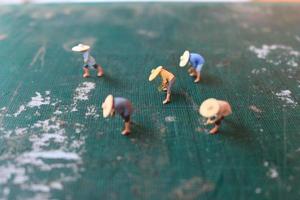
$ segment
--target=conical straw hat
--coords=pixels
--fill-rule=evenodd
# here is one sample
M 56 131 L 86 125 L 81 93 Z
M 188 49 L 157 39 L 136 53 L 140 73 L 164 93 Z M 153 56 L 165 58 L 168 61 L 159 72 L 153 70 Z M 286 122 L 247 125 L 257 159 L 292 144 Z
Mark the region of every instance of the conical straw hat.
M 186 66 L 187 62 L 188 63 L 190 55 L 189 51 L 186 50 L 180 58 L 180 61 L 179 66 L 182 67 Z
M 79 44 L 75 46 L 72 48 L 72 51 L 79 52 L 86 51 L 90 49 L 90 46 L 81 44 Z
M 214 116 L 218 113 L 220 109 L 220 104 L 219 106 L 218 100 L 217 100 L 213 98 L 210 98 L 206 100 L 201 104 L 199 111 L 202 116 L 208 118 Z
M 154 80 L 161 71 L 163 68 L 164 67 L 161 66 L 157 67 L 158 68 L 152 70 L 150 76 L 149 77 L 149 81 L 150 81 Z
M 109 116 L 113 108 L 113 97 L 111 94 L 107 96 L 105 100 L 102 104 L 103 113 L 103 117 L 105 118 Z

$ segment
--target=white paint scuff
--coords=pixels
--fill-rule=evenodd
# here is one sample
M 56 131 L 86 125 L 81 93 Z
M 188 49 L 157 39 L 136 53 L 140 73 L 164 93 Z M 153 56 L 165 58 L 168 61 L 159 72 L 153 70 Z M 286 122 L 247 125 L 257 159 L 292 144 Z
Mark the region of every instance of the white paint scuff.
M 257 57 L 264 60 L 268 63 L 276 65 L 282 65 L 284 64 L 293 67 L 297 67 L 298 65 L 297 60 L 299 63 L 300 52 L 293 49 L 292 47 L 288 46 L 275 44 L 273 45 L 267 45 L 265 44 L 260 47 L 250 46 L 249 49 L 251 52 L 255 53 Z
M 176 117 L 174 116 L 167 116 L 166 118 L 165 116 L 165 121 L 168 122 L 172 122 L 176 121 Z
M 260 188 L 256 188 L 255 191 L 256 194 L 260 194 L 262 191 L 262 189 Z
M 268 172 L 267 173 L 268 177 L 271 177 L 269 178 L 274 179 L 278 177 L 279 175 L 276 169 L 274 168 L 270 168 Z
M 3 188 L 12 183 L 19 190 L 34 192 L 33 200 L 36 196 L 47 195 L 53 190 L 63 190 L 64 183 L 70 181 L 74 181 L 80 176 L 79 172 L 83 170 L 81 167 L 82 162 L 81 153 L 84 147 L 85 137 L 83 136 L 77 141 L 67 135 L 62 121 L 56 116 L 55 116 L 48 119 L 36 121 L 32 126 L 18 128 L 14 130 L 10 130 L 2 129 L 3 133 L 7 136 L 2 138 L 13 141 L 16 139 L 20 140 L 20 137 L 28 137 L 28 140 L 31 144 L 31 148 L 18 153 L 9 155 L 9 159 L 0 156 L 0 160 L 6 160 L 0 164 L 0 184 Z M 35 174 L 41 172 L 46 172 L 51 170 L 51 173 L 60 173 L 60 176 L 50 176 L 42 177 L 38 180 L 34 179 Z M 31 168 L 35 170 L 25 170 Z M 72 144 L 76 141 L 76 145 Z M 55 170 L 59 168 L 59 172 Z
M 31 97 L 31 100 L 26 104 L 19 107 L 18 111 L 13 114 L 14 117 L 18 117 L 21 113 L 27 110 L 27 108 L 39 108 L 44 105 L 50 105 L 51 101 L 51 97 L 50 96 L 51 92 L 49 91 L 45 91 L 45 95 L 43 95 L 39 92 L 35 92 L 35 96 Z
M 73 102 L 71 110 L 71 112 L 73 112 L 77 111 L 77 103 L 80 101 L 84 101 L 88 100 L 89 94 L 93 89 L 95 89 L 96 84 L 92 82 L 84 82 L 80 84 L 79 85 L 75 90 L 73 98 Z
M 16 117 L 24 111 L 26 110 L 26 107 L 23 105 L 21 105 L 16 113 L 13 114 L 14 117 Z
M 80 160 L 80 157 L 75 153 L 71 152 L 67 152 L 60 150 L 55 150 L 51 151 L 46 151 L 32 152 L 22 155 L 24 156 L 31 159 L 35 160 L 36 159 L 55 159 L 72 160 Z
M 36 96 L 32 97 L 30 102 L 26 105 L 31 108 L 36 107 L 40 108 L 40 106 L 44 105 L 48 105 L 50 104 L 50 100 L 51 100 L 50 96 L 43 97 L 39 92 L 36 92 Z M 50 94 L 46 92 L 46 95 L 48 95 Z
M 96 106 L 92 105 L 91 105 L 87 107 L 87 112 L 85 114 L 86 117 L 90 116 L 96 118 L 100 117 L 98 116 L 100 115 L 96 113 L 98 113 L 97 108 Z
M 294 100 L 293 99 L 291 95 L 292 94 L 290 90 L 281 90 L 280 92 L 276 93 L 276 95 L 279 99 L 283 101 L 288 105 L 293 106 L 291 107 L 296 107 L 298 103 Z
M 257 74 L 262 73 L 267 71 L 268 70 L 264 67 L 260 69 L 254 69 L 250 72 L 253 74 Z
M 0 164 L 0 185 L 4 188 L 8 188 L 12 185 L 20 191 L 33 192 L 31 199 L 47 198 L 52 190 L 63 190 L 65 182 L 76 181 L 80 176 L 80 172 L 83 171 L 81 155 L 84 152 L 85 136 L 81 134 L 78 138 L 78 133 L 83 132 L 85 125 L 78 123 L 70 127 L 74 134 L 67 134 L 65 127 L 66 122 L 59 119 L 59 116 L 64 112 L 72 110 L 77 110 L 77 104 L 81 101 L 87 101 L 91 92 L 97 85 L 91 82 L 83 82 L 74 90 L 73 101 L 71 105 L 57 107 L 46 119 L 39 118 L 40 120 L 36 121 L 32 124 L 10 130 L 0 126 L 1 133 L 0 138 L 8 141 L 13 144 L 18 140 L 24 140 L 32 144 L 28 148 L 20 149 L 22 151 L 14 154 L 15 150 L 9 155 L 9 159 L 0 154 L 0 160 L 6 160 Z M 41 108 L 55 107 L 60 101 L 52 99 L 50 91 L 41 92 L 37 91 L 28 102 L 23 103 L 12 116 L 17 117 L 25 111 L 33 109 L 34 115 L 41 116 L 42 111 Z M 92 105 L 87 107 L 86 116 L 99 117 L 98 111 L 96 106 Z M 37 172 L 47 173 L 49 170 L 52 173 L 61 173 L 57 176 L 52 176 L 42 177 L 38 179 L 33 178 Z M 5 107 L 0 109 L 0 113 L 6 111 Z M 11 191 L 6 190 L 6 197 Z M 35 170 L 24 170 L 29 168 Z
M 146 37 L 152 39 L 158 37 L 158 33 L 150 30 L 140 29 L 137 31 L 138 34 Z

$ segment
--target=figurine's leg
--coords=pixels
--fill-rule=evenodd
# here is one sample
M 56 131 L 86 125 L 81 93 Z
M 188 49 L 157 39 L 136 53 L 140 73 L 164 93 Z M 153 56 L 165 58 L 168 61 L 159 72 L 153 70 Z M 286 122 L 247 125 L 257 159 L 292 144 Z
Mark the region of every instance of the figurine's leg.
M 189 71 L 189 75 L 193 77 L 196 76 L 197 73 L 196 72 L 194 68 L 192 66 L 190 69 L 189 67 L 188 73 Z
M 90 76 L 89 71 L 89 66 L 87 65 L 83 67 L 84 72 L 83 77 L 86 78 Z
M 210 130 L 210 134 L 216 134 L 218 132 L 220 125 L 215 125 L 215 127 L 214 128 Z
M 168 83 L 166 84 L 162 84 L 162 89 L 165 93 L 168 89 Z
M 194 82 L 197 83 L 201 80 L 201 73 L 199 72 L 197 72 L 196 79 L 195 78 Z
M 102 67 L 100 65 L 96 64 L 95 63 L 94 67 L 97 71 L 97 76 L 99 77 L 103 76 L 104 72 Z
M 124 124 L 125 126 L 123 132 L 122 130 L 122 135 L 129 135 L 131 131 L 131 127 L 130 116 L 122 116 L 124 120 L 125 123 Z
M 171 100 L 170 99 L 171 93 L 167 93 L 166 98 L 163 102 L 163 104 L 166 104 L 170 102 Z
M 215 127 L 214 128 L 210 130 L 210 134 L 216 134 L 218 131 L 221 125 L 221 123 L 224 118 L 225 117 L 221 117 L 220 119 L 215 122 Z
M 196 74 L 196 78 L 194 82 L 197 83 L 200 81 L 201 77 L 201 72 L 203 64 L 200 64 L 200 66 L 199 64 L 195 70 Z
M 166 98 L 163 102 L 163 104 L 166 104 L 170 102 L 171 101 L 170 96 L 171 98 L 171 89 L 175 81 L 175 77 L 168 83 L 167 92 Z

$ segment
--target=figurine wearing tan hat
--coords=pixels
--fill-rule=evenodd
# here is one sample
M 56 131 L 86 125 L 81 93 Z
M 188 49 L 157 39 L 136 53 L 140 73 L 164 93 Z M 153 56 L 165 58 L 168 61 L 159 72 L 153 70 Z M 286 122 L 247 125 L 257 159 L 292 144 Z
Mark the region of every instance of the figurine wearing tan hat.
M 189 63 L 191 67 L 190 67 L 188 71 L 190 76 L 196 77 L 197 78 L 193 81 L 196 83 L 200 81 L 201 77 L 201 71 L 203 66 L 205 62 L 204 58 L 199 54 L 195 53 L 190 53 L 190 52 L 186 50 L 180 58 L 180 61 L 179 65 L 180 67 L 184 67 Z
M 122 117 L 125 123 L 125 127 L 123 131 L 122 130 L 122 135 L 128 135 L 131 131 L 131 126 L 130 117 L 133 111 L 132 106 L 130 101 L 122 97 L 113 97 L 112 95 L 108 95 L 105 100 L 102 104 L 103 113 L 103 117 L 106 118 L 110 116 L 114 116 L 116 111 L 121 117 Z
M 206 100 L 201 104 L 199 111 L 202 116 L 206 118 L 206 125 L 209 124 L 215 124 L 215 127 L 209 131 L 211 132 L 209 133 L 213 134 L 217 133 L 220 127 L 221 123 L 224 118 L 232 113 L 232 111 L 231 107 L 229 103 L 225 101 L 219 100 L 212 98 L 210 98 Z
M 78 52 L 82 53 L 84 61 L 84 65 L 83 68 L 84 72 L 83 77 L 86 78 L 90 76 L 89 69 L 90 68 L 92 67 L 96 69 L 97 71 L 97 76 L 100 77 L 103 75 L 103 70 L 101 66 L 96 63 L 95 59 L 91 56 L 89 51 L 90 47 L 91 46 L 81 44 L 77 44 L 79 45 L 73 47 L 71 51 Z
M 165 69 L 161 66 L 160 66 L 155 69 L 152 70 L 150 75 L 149 77 L 149 81 L 151 81 L 155 79 L 158 75 L 160 75 L 162 79 L 162 83 L 161 85 L 163 90 L 167 92 L 166 98 L 163 102 L 163 104 L 166 104 L 170 102 L 171 93 L 171 89 L 174 84 L 175 80 L 175 76 L 170 72 Z

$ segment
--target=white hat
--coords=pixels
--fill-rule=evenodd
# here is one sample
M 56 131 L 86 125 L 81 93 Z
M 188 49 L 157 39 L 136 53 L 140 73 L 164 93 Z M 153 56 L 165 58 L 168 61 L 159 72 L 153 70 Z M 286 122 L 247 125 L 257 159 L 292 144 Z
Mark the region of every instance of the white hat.
M 163 68 L 164 67 L 160 66 L 155 69 L 153 69 L 152 68 L 151 73 L 149 77 L 149 81 L 150 81 L 154 80 L 161 71 Z
M 208 118 L 214 116 L 218 113 L 220 109 L 220 104 L 219 106 L 218 100 L 217 100 L 213 98 L 210 98 L 206 100 L 201 104 L 199 111 L 202 116 Z
M 72 48 L 72 51 L 79 52 L 86 51 L 90 49 L 90 46 L 81 44 L 79 44 L 75 46 Z
M 105 100 L 102 104 L 103 113 L 103 117 L 105 118 L 109 116 L 113 108 L 113 97 L 111 94 L 107 96 Z
M 182 67 L 186 66 L 187 62 L 188 63 L 190 55 L 190 52 L 187 50 L 185 51 L 184 52 L 180 58 L 180 61 L 179 66 Z

